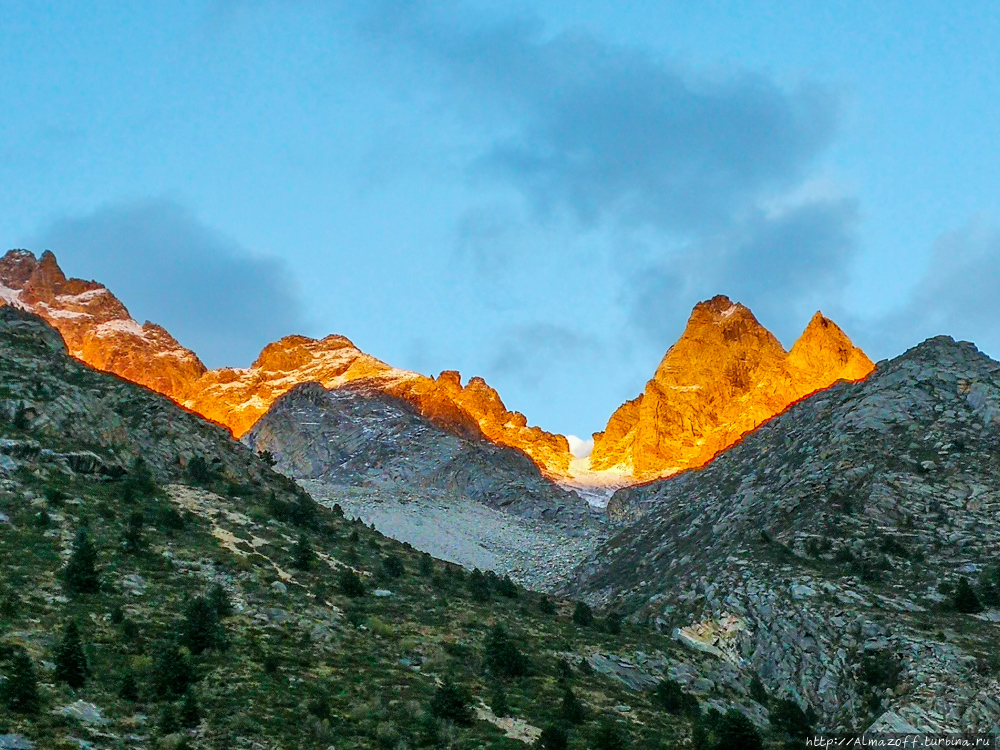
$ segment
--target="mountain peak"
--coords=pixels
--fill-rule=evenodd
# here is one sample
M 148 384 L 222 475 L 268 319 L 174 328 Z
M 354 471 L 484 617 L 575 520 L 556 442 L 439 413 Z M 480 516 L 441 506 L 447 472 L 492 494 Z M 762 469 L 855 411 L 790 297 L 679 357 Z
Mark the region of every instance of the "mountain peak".
M 874 366 L 834 322 L 817 312 L 790 354 L 745 306 L 720 295 L 696 304 L 682 336 L 668 351 L 640 397 L 623 405 L 611 418 L 605 431 L 595 434 L 595 446 L 590 458 L 592 470 L 615 469 L 643 480 L 702 465 L 743 436 L 802 397 L 842 379 L 859 380 L 871 372 Z

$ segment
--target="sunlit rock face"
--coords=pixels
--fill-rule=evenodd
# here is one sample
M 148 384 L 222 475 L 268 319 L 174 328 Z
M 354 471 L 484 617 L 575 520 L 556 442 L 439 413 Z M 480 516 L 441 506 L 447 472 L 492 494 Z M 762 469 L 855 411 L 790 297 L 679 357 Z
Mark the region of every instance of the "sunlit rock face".
M 786 352 L 777 339 L 758 322 L 749 309 L 722 296 L 697 304 L 680 339 L 667 353 L 641 395 L 616 410 L 603 432 L 594 434 L 595 446 L 590 458 L 593 471 L 613 470 L 632 474 L 637 481 L 650 479 L 704 464 L 745 435 L 798 400 L 837 381 L 863 379 L 875 368 L 871 361 L 834 323 L 817 312 L 790 352 Z
M 95 368 L 115 374 L 182 402 L 190 391 L 191 386 L 206 372 L 206 368 L 194 353 L 183 347 L 163 328 L 148 322 L 141 325 L 132 319 L 124 305 L 100 283 L 66 278 L 52 253 L 46 251 L 39 259 L 26 250 L 12 250 L 0 259 L 0 304 L 8 304 L 36 313 L 60 332 L 71 355 Z
M 62 334 L 71 355 L 94 367 L 148 387 L 229 428 L 237 438 L 245 434 L 278 398 L 300 383 L 317 382 L 329 389 L 349 383 L 404 399 L 435 424 L 464 438 L 482 438 L 523 451 L 550 477 L 566 474 L 571 458 L 566 438 L 527 425 L 524 415 L 507 410 L 496 391 L 476 377 L 463 386 L 458 372 L 445 372 L 437 379 L 394 368 L 357 349 L 346 337 L 332 335 L 319 340 L 291 335 L 267 346 L 250 368 L 208 370 L 193 352 L 183 347 L 162 328 L 149 322 L 139 325 L 109 290 L 96 282 L 65 278 L 51 252 L 37 258 L 26 250 L 11 250 L 0 261 L 0 304 L 9 304 L 39 314 Z

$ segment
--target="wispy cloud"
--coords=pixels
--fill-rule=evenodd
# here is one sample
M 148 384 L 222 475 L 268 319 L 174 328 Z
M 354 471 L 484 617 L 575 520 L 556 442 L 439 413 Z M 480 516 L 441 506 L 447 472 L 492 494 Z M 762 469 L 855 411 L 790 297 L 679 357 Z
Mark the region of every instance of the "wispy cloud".
M 551 33 L 537 19 L 484 16 L 456 3 L 384 2 L 366 18 L 362 28 L 387 54 L 410 55 L 429 71 L 427 78 L 440 88 L 440 98 L 480 136 L 482 147 L 468 162 L 468 173 L 478 184 L 503 186 L 521 198 L 520 206 L 468 211 L 458 231 L 462 248 L 475 250 L 478 267 L 489 276 L 516 247 L 528 226 L 569 226 L 577 233 L 600 231 L 612 239 L 607 249 L 620 262 L 622 299 L 632 312 L 632 325 L 658 342 L 684 318 L 694 300 L 721 292 L 755 304 L 791 332 L 811 310 L 838 298 L 854 258 L 858 213 L 855 201 L 835 194 L 800 196 L 836 132 L 838 100 L 834 92 L 808 82 L 787 88 L 751 71 L 734 69 L 709 75 L 635 47 L 612 43 L 582 31 Z
M 1000 227 L 980 216 L 958 230 L 942 234 L 934 244 L 927 269 L 906 304 L 892 313 L 869 324 L 869 338 L 879 350 L 896 353 L 930 336 L 947 334 L 959 339 L 971 340 L 994 358 L 1000 358 L 1000 318 L 997 314 L 997 302 L 1000 298 Z

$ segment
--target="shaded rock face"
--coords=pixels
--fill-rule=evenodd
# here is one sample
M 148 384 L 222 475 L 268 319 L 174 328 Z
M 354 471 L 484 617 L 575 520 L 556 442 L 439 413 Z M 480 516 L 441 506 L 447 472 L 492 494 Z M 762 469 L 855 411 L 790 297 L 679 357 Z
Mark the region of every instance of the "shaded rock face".
M 251 368 L 207 370 L 194 353 L 178 344 L 164 329 L 149 322 L 139 325 L 110 291 L 96 282 L 65 278 L 51 252 L 37 258 L 27 250 L 11 250 L 0 261 L 0 302 L 36 313 L 61 333 L 71 355 L 90 365 L 148 387 L 229 428 L 237 438 L 246 433 L 275 400 L 299 383 L 318 382 L 330 389 L 353 383 L 403 399 L 440 427 L 465 438 L 484 436 L 495 443 L 518 449 L 531 458 L 544 472 L 555 477 L 567 472 L 571 458 L 565 437 L 527 426 L 524 416 L 506 409 L 497 392 L 477 377 L 463 387 L 458 373 L 446 372 L 436 379 L 391 367 L 356 348 L 346 337 L 333 335 L 319 340 L 292 335 L 266 346 Z
M 257 452 L 270 451 L 282 472 L 299 479 L 319 480 L 336 485 L 446 491 L 523 517 L 556 522 L 571 528 L 595 525 L 594 514 L 583 501 L 544 478 L 537 467 L 522 452 L 478 439 L 468 439 L 441 429 L 407 401 L 353 384 L 329 391 L 315 382 L 297 386 L 279 399 L 242 439 Z
M 776 338 L 758 322 L 749 309 L 720 295 L 695 307 L 683 335 L 665 356 L 643 394 L 616 410 L 603 433 L 596 433 L 590 468 L 597 470 L 615 469 L 632 475 L 638 480 L 646 480 L 707 463 L 718 453 L 796 401 L 839 380 L 856 380 L 866 377 L 875 367 L 833 322 L 817 313 L 790 352 L 786 352 Z
M 35 440 L 0 439 L 0 476 L 21 470 L 44 471 L 54 470 L 70 474 L 116 477 L 124 474 L 134 458 L 140 455 L 161 479 L 181 477 L 187 460 L 196 455 L 205 458 L 219 473 L 243 477 L 245 481 L 276 487 L 280 495 L 287 480 L 265 468 L 245 446 L 233 441 L 227 430 L 207 422 L 163 396 L 106 373 L 98 372 L 69 356 L 61 336 L 40 317 L 6 305 L 0 311 L 0 420 L 11 425 L 19 414 L 32 433 L 62 447 L 57 451 L 43 447 Z
M 996 671 L 977 667 L 977 660 L 995 648 L 999 615 L 991 569 L 1000 557 L 1000 366 L 967 343 L 940 336 L 881 366 L 862 383 L 842 383 L 802 400 L 749 435 L 704 468 L 615 493 L 609 510 L 625 526 L 576 571 L 569 589 L 596 602 L 621 601 L 634 618 L 651 620 L 693 648 L 713 652 L 761 678 L 766 688 L 814 708 L 826 727 L 864 728 L 887 711 L 923 731 L 989 730 L 1000 716 Z M 979 591 L 988 611 L 977 615 L 957 612 L 953 603 L 963 576 Z M 799 350 L 803 357 L 829 356 L 815 348 Z M 894 678 L 878 686 L 882 673 Z

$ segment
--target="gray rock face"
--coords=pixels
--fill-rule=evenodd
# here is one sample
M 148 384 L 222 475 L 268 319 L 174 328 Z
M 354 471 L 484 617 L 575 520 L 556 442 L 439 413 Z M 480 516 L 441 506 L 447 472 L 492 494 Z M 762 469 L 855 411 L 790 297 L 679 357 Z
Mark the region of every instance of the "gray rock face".
M 297 479 L 318 480 L 331 485 L 446 491 L 520 516 L 582 530 L 599 525 L 600 514 L 592 510 L 587 503 L 544 478 L 535 464 L 521 452 L 484 441 L 466 439 L 445 431 L 417 413 L 408 403 L 376 391 L 365 391 L 348 387 L 328 390 L 315 383 L 300 385 L 278 400 L 242 440 L 257 452 L 269 451 L 277 461 L 276 468 Z
M 247 479 L 262 481 L 269 473 L 225 430 L 185 410 L 168 399 L 110 374 L 97 372 L 67 355 L 65 346 L 58 333 L 38 317 L 9 306 L 0 306 L 0 420 L 12 424 L 21 421 L 34 437 L 0 439 L 0 476 L 13 474 L 22 469 L 112 477 L 122 475 L 134 457 L 141 455 L 161 480 L 181 473 L 179 459 L 185 461 L 195 454 L 206 457 L 217 471 L 235 474 L 250 466 Z
M 703 469 L 615 493 L 609 509 L 622 528 L 577 570 L 566 590 L 599 603 L 618 601 L 634 619 L 649 619 L 688 645 L 729 661 L 746 674 L 757 674 L 768 689 L 814 709 L 827 729 L 861 730 L 886 713 L 923 731 L 988 730 L 1000 723 L 998 670 L 987 658 L 1000 634 L 991 612 L 963 614 L 954 610 L 955 587 L 966 576 L 987 606 L 997 601 L 1000 523 L 1000 366 L 970 345 L 939 336 L 880 366 L 866 382 L 839 385 L 806 399 L 755 431 Z

